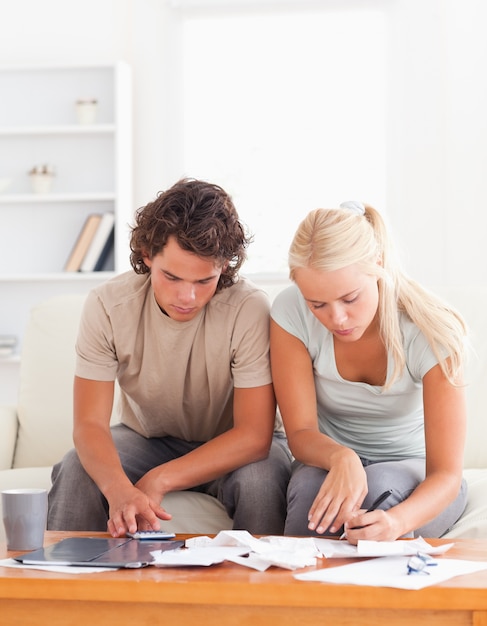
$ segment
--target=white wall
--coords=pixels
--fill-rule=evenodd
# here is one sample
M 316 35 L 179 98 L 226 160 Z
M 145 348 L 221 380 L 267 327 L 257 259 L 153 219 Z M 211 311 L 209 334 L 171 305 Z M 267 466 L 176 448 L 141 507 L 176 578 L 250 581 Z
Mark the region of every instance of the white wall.
M 485 35 L 487 20 L 487 4 L 482 0 L 400 0 L 391 3 L 390 84 L 388 207 L 411 274 L 431 285 L 442 284 L 487 283 L 487 266 L 483 252 L 487 223 L 486 196 L 487 160 L 487 42 Z
M 430 285 L 486 282 L 487 265 L 481 252 L 487 230 L 487 217 L 485 193 L 487 168 L 487 39 L 484 34 L 487 21 L 487 3 L 482 0 L 361 0 L 385 11 L 390 24 L 388 128 L 388 175 L 387 204 L 386 211 L 410 274 Z M 174 140 L 178 126 L 177 103 L 170 93 L 177 86 L 178 68 L 173 46 L 177 38 L 177 23 L 166 0 L 84 0 L 80 2 L 61 0 L 0 0 L 0 65 L 9 65 L 51 62 L 82 63 L 123 59 L 131 63 L 134 74 L 134 207 L 145 204 L 155 193 L 173 182 L 171 164 L 178 147 Z M 374 93 L 364 93 L 363 97 L 374 98 Z

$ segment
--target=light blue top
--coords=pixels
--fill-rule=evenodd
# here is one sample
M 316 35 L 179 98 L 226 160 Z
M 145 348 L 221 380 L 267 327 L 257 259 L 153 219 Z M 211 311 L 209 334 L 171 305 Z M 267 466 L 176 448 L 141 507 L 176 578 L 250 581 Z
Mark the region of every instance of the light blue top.
M 406 315 L 401 315 L 400 322 L 406 358 L 406 365 L 402 374 L 389 389 L 360 382 L 353 382 L 343 379 L 338 372 L 335 361 L 333 336 L 316 318 L 309 309 L 298 288 L 293 284 L 277 296 L 273 304 L 271 315 L 277 324 L 303 342 L 309 352 L 313 365 L 320 431 L 342 444 L 354 450 L 360 457 L 374 461 L 425 456 L 422 381 L 425 374 L 438 362 L 425 337 Z M 388 357 L 387 379 L 392 375 L 393 358 Z

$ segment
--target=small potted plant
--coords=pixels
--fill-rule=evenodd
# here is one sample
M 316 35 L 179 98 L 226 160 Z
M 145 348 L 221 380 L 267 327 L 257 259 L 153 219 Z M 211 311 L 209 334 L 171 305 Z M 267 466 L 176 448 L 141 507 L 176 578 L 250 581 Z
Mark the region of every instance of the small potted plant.
M 29 172 L 29 177 L 30 175 L 32 189 L 34 193 L 47 193 L 50 191 L 53 179 L 55 174 L 53 169 L 50 165 L 44 164 L 46 165 L 35 165 Z

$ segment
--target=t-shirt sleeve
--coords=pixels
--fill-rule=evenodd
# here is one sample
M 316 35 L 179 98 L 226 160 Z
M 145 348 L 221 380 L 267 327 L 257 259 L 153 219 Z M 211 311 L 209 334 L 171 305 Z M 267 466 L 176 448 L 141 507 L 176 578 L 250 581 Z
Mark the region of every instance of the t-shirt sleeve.
M 438 365 L 438 359 L 435 355 L 425 336 L 419 330 L 406 347 L 406 359 L 407 365 L 412 376 L 418 380 L 422 380 L 425 375 L 436 365 Z
M 262 291 L 256 290 L 249 295 L 241 304 L 235 322 L 232 340 L 231 357 L 231 365 L 234 387 L 248 388 L 266 385 L 272 382 L 270 366 L 269 339 L 270 313 L 270 305 L 268 296 Z
M 113 339 L 112 327 L 109 317 L 101 300 L 95 290 L 88 294 L 82 313 L 76 345 L 76 359 L 75 374 L 82 378 L 101 381 L 115 381 L 118 365 Z
M 428 371 L 438 364 L 438 358 L 434 353 L 425 336 L 412 322 L 408 322 L 403 328 L 407 366 L 412 376 L 418 381 L 422 380 Z
M 307 319 L 309 312 L 306 305 L 303 300 L 298 289 L 295 285 L 291 285 L 279 293 L 274 300 L 271 310 L 271 317 L 279 326 L 302 341 L 307 347 L 309 344 L 309 325 Z

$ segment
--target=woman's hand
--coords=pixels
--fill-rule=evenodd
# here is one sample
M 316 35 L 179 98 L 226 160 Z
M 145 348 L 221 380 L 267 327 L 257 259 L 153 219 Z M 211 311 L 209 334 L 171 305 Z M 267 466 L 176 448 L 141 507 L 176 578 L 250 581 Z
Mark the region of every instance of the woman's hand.
M 395 517 L 394 508 L 385 511 L 379 509 L 368 512 L 362 509 L 346 522 L 344 526 L 344 532 L 349 543 L 357 546 L 358 540 L 381 541 L 395 541 L 401 534 L 402 530 Z
M 310 509 L 308 517 L 309 521 L 308 528 L 322 534 L 328 531 L 332 533 L 337 532 L 354 513 L 359 510 L 368 491 L 366 474 L 359 457 L 351 450 L 347 448 L 341 448 L 331 457 L 331 465 L 327 475 Z

